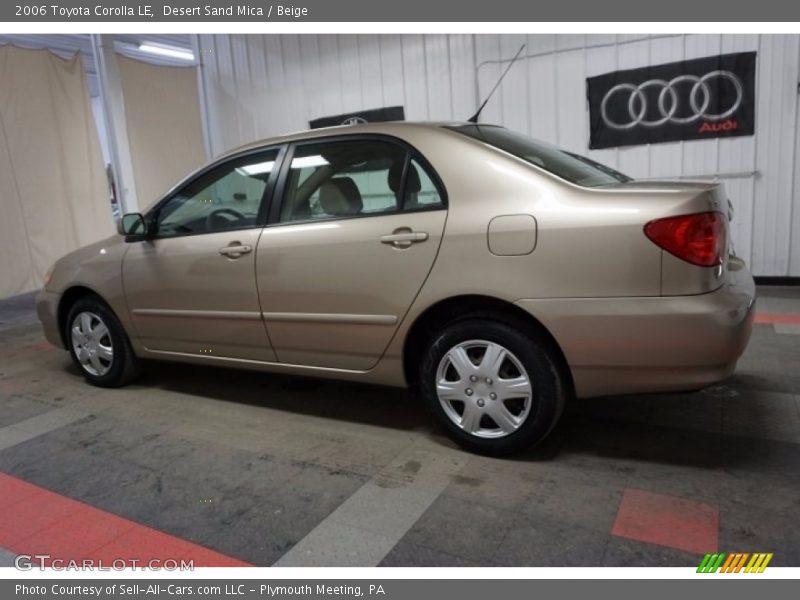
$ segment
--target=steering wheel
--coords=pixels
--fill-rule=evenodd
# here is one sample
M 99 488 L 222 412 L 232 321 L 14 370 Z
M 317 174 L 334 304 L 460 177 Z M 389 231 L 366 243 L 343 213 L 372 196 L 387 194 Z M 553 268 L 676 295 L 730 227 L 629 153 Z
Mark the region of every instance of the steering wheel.
M 206 218 L 206 230 L 213 231 L 221 226 L 226 227 L 238 222 L 247 219 L 244 215 L 231 208 L 222 208 L 212 211 Z

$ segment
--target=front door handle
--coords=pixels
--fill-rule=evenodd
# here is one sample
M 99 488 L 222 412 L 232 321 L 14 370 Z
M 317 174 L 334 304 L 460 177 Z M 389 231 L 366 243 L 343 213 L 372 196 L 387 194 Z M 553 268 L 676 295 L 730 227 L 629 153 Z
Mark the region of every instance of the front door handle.
M 415 232 L 405 228 L 404 229 L 396 230 L 391 234 L 382 236 L 380 239 L 381 243 L 390 244 L 397 248 L 405 248 L 409 247 L 413 244 L 422 242 L 428 239 L 429 235 L 425 232 Z
M 252 251 L 252 247 L 248 245 L 243 245 L 236 242 L 234 242 L 229 245 L 224 247 L 219 250 L 220 255 L 226 256 L 233 259 L 239 257 Z

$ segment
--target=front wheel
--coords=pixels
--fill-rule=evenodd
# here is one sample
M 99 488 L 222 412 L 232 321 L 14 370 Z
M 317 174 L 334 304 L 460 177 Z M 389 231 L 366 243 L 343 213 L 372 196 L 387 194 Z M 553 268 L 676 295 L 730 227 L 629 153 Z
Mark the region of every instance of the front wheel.
M 88 382 L 101 387 L 119 387 L 131 381 L 138 373 L 139 365 L 124 329 L 115 315 L 100 299 L 93 296 L 88 296 L 78 300 L 69 310 L 65 327 L 68 348 L 74 363 Z
M 424 400 L 455 441 L 464 448 L 481 453 L 499 455 L 517 452 L 544 439 L 557 422 L 565 404 L 565 386 L 560 375 L 556 360 L 548 346 L 534 334 L 500 321 L 468 319 L 449 324 L 432 338 L 420 368 L 420 387 Z

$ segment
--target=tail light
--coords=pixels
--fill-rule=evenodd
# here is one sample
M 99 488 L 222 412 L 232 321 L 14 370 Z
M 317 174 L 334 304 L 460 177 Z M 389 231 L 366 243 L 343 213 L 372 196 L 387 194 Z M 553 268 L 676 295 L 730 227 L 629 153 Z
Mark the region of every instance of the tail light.
M 723 263 L 727 250 L 727 218 L 720 212 L 705 212 L 701 213 L 664 218 L 651 221 L 645 225 L 644 232 L 650 240 L 666 251 L 683 260 L 695 265 L 706 267 L 712 267 Z

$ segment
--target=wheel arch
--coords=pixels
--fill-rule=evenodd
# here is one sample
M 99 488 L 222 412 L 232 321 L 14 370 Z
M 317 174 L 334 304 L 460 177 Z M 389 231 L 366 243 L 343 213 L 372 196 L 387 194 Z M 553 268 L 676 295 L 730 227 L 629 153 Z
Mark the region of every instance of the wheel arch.
M 554 336 L 537 318 L 515 304 L 495 297 L 480 295 L 462 295 L 444 299 L 426 308 L 415 320 L 406 336 L 403 351 L 403 370 L 406 382 L 413 387 L 416 377 L 415 365 L 418 365 L 425 347 L 433 334 L 445 324 L 464 319 L 478 317 L 492 318 L 523 327 L 527 331 L 543 339 L 558 362 L 570 396 L 574 395 L 574 387 L 572 373 L 563 351 Z

